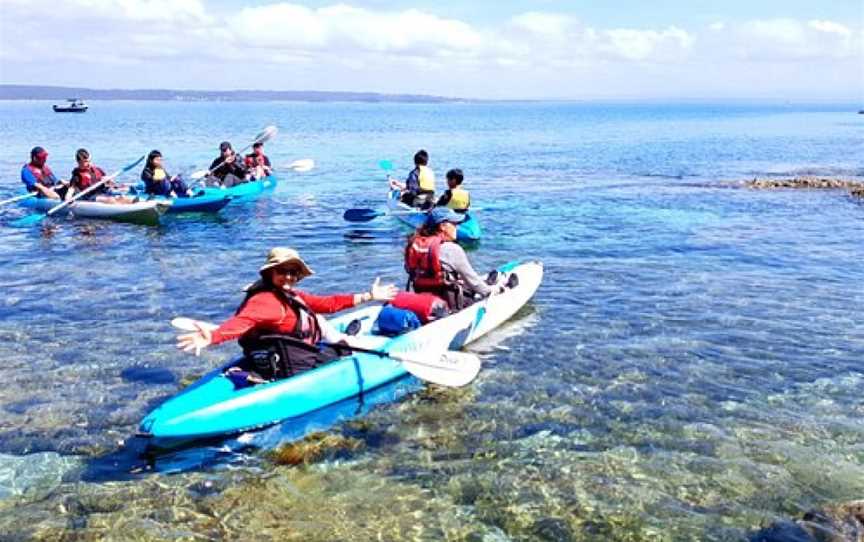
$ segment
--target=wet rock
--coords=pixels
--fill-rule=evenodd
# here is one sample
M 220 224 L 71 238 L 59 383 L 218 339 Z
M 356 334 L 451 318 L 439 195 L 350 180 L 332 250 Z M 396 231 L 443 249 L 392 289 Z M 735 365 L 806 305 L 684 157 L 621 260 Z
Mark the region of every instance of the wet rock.
M 864 187 L 859 187 L 861 188 L 855 188 L 850 191 L 850 193 L 853 197 L 864 198 Z
M 65 456 L 52 452 L 42 452 L 20 456 L 0 454 L 0 499 L 15 497 L 24 497 L 28 499 L 40 499 L 54 491 L 62 482 L 66 475 L 81 465 L 77 458 Z
M 799 519 L 792 521 L 787 520 L 779 521 L 756 533 L 750 538 L 750 542 L 864 542 L 864 499 L 835 506 L 830 506 L 810 511 L 806 513 Z
M 362 449 L 365 445 L 363 441 L 355 438 L 321 432 L 311 434 L 302 440 L 288 444 L 272 452 L 271 457 L 274 462 L 281 465 L 296 465 L 313 463 L 340 453 L 351 453 Z
M 744 183 L 747 187 L 755 189 L 843 189 L 864 190 L 864 185 L 860 182 L 847 179 L 829 177 L 807 176 L 789 178 L 755 178 Z
M 574 537 L 573 531 L 568 523 L 561 518 L 546 517 L 536 520 L 531 529 L 533 534 L 540 540 L 552 541 L 557 542 L 571 541 Z

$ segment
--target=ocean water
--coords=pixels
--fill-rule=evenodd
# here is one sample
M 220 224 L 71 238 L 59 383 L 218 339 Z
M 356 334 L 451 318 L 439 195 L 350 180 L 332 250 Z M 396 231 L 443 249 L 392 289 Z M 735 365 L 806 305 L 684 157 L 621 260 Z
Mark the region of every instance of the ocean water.
M 48 148 L 50 166 L 65 177 L 79 145 L 90 149 L 96 163 L 111 171 L 158 147 L 171 174 L 207 167 L 222 139 L 241 146 L 269 123 L 281 131 L 265 148 L 281 175 L 273 196 L 227 208 L 215 217 L 174 217 L 159 227 L 60 219 L 29 229 L 10 227 L 23 209 L 0 207 L 0 357 L 5 385 L 0 386 L 0 539 L 174 539 L 178 537 L 307 540 L 743 540 L 761 526 L 818 506 L 864 497 L 864 259 L 864 203 L 838 191 L 753 191 L 733 184 L 757 176 L 826 175 L 864 180 L 864 118 L 851 106 L 812 106 L 525 103 L 416 105 L 372 104 L 95 102 L 85 115 L 56 115 L 45 102 L 1 102 L 0 107 L 0 199 L 17 194 L 19 169 L 34 144 Z M 181 314 L 216 321 L 230 315 L 272 245 L 296 246 L 317 273 L 303 287 L 318 293 L 364 290 L 377 276 L 401 285 L 405 228 L 386 217 L 361 225 L 342 222 L 345 208 L 382 206 L 386 186 L 377 161 L 390 159 L 406 174 L 415 150 L 426 147 L 441 184 L 447 168 L 462 167 L 485 236 L 469 255 L 482 271 L 514 258 L 542 259 L 547 270 L 537 296 L 512 321 L 468 349 L 482 356 L 485 368 L 470 387 L 459 390 L 430 389 L 408 378 L 361 404 L 345 402 L 302 428 L 277 426 L 247 439 L 203 444 L 172 457 L 142 458 L 133 444 L 138 422 L 150 409 L 238 350 L 235 344 L 212 348 L 197 358 L 177 352 L 169 319 Z M 278 466 L 270 453 L 315 428 L 327 432 L 302 466 Z M 300 157 L 316 160 L 315 170 L 298 175 L 283 168 Z

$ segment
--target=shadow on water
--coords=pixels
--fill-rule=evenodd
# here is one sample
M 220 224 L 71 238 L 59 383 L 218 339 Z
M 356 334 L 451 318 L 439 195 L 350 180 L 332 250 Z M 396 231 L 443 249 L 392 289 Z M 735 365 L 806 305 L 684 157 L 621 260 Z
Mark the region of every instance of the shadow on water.
M 314 432 L 330 430 L 338 424 L 367 414 L 378 405 L 396 402 L 423 387 L 422 383 L 414 377 L 406 377 L 302 416 L 256 431 L 244 433 L 228 438 L 201 439 L 184 443 L 169 449 L 154 448 L 149 438 L 138 436 L 129 439 L 113 452 L 91 459 L 85 466 L 80 479 L 89 482 L 120 481 L 137 478 L 154 472 L 171 474 L 230 465 L 253 463 L 258 460 L 251 452 L 273 449 L 283 444 L 301 439 Z

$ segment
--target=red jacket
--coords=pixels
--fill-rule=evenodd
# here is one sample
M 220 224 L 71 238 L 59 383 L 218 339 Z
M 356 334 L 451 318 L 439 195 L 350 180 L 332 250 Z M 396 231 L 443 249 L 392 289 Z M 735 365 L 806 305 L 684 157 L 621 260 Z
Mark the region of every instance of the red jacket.
M 251 297 L 238 314 L 221 324 L 217 329 L 212 332 L 212 344 L 216 345 L 227 341 L 237 339 L 254 328 L 268 332 L 289 334 L 294 331 L 298 315 L 271 292 L 261 292 Z M 337 312 L 354 306 L 354 294 L 347 294 L 327 296 L 317 296 L 293 289 L 293 293 L 303 300 L 311 311 L 325 314 Z

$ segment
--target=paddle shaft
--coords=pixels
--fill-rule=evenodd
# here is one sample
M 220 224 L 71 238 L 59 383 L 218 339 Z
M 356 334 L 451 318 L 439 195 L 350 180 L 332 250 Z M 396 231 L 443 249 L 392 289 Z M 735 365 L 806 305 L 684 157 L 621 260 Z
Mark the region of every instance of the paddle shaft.
M 35 197 L 39 194 L 36 192 L 32 192 L 27 194 L 21 195 L 15 197 L 0 201 L 0 206 L 11 203 L 19 201 L 33 197 Z

